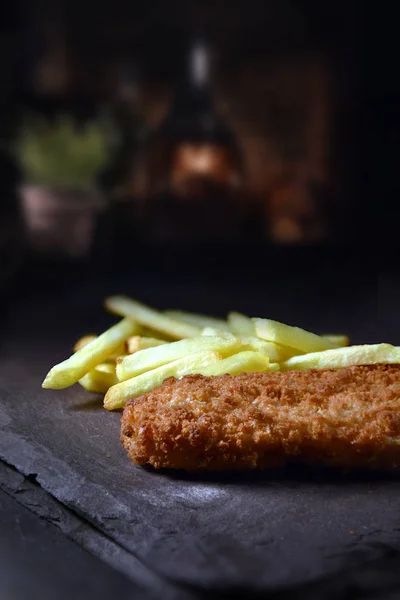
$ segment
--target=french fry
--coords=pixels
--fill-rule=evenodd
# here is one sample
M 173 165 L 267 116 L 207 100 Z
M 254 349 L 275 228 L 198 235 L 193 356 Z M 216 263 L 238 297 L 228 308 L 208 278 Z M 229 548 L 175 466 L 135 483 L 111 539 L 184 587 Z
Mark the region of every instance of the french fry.
M 142 325 L 165 334 L 175 339 L 180 339 L 188 337 L 192 337 L 200 334 L 202 328 L 173 319 L 164 314 L 125 296 L 114 296 L 106 299 L 105 306 L 109 311 L 124 317 L 130 317 Z
M 137 323 L 131 319 L 126 318 L 121 321 L 79 350 L 66 360 L 54 366 L 47 375 L 42 385 L 43 388 L 56 389 L 62 389 L 71 386 L 99 364 L 104 362 L 120 345 L 126 338 L 134 334 L 137 330 Z
M 327 335 L 322 335 L 321 337 L 327 340 L 336 347 L 344 347 L 349 346 L 350 342 L 349 337 L 345 335 L 339 334 L 325 334 Z
M 169 343 L 164 340 L 159 339 L 150 337 L 137 336 L 133 336 L 127 339 L 126 345 L 128 354 L 132 354 L 140 350 L 161 345 Z
M 228 324 L 225 320 L 210 316 L 182 311 L 174 310 L 167 310 L 163 313 L 174 319 L 185 322 L 189 324 L 194 325 L 202 329 L 208 327 L 219 329 L 225 331 L 230 332 L 230 328 Z
M 270 362 L 268 370 L 268 372 L 276 372 L 281 370 L 280 365 L 279 363 L 275 362 Z
M 115 362 L 117 358 L 121 356 L 126 354 L 126 342 L 123 342 L 115 351 L 110 354 L 107 360 Z
M 250 346 L 255 350 L 259 351 L 268 355 L 271 360 L 280 362 L 289 358 L 297 353 L 296 349 L 281 345 L 274 342 L 269 342 L 264 339 L 260 339 L 256 334 L 256 329 L 252 319 L 242 314 L 235 312 L 228 313 L 228 322 L 231 332 L 241 337 L 242 341 Z M 340 334 L 327 334 L 319 336 L 335 347 L 344 347 L 349 345 L 349 340 L 348 336 Z M 208 326 L 202 330 L 202 335 L 222 335 L 223 332 L 214 327 Z
M 328 350 L 336 347 L 331 342 L 325 339 L 320 336 L 297 327 L 290 326 L 279 322 L 268 319 L 255 318 L 253 319 L 256 329 L 257 336 L 268 341 L 274 342 L 290 348 L 293 348 L 301 352 L 307 353 Z
M 234 353 L 240 349 L 242 345 L 240 340 L 231 334 L 229 338 L 206 336 L 185 339 L 168 344 L 147 349 L 141 350 L 124 358 L 117 366 L 117 376 L 119 381 L 123 381 L 171 362 L 189 355 L 204 351 L 212 351 L 220 353 L 223 357 Z
M 207 376 L 217 376 L 225 374 L 235 375 L 246 372 L 264 372 L 269 370 L 269 358 L 259 352 L 249 351 L 243 351 L 236 354 L 204 367 L 198 368 L 198 373 Z
M 232 311 L 228 315 L 228 323 L 233 333 L 237 335 L 246 336 L 256 336 L 255 326 L 251 318 L 244 315 L 240 313 Z
M 167 342 L 176 341 L 176 338 L 169 335 L 160 331 L 155 331 L 157 330 L 147 327 L 141 327 L 140 335 L 144 337 L 153 338 L 159 339 Z
M 175 310 L 160 312 L 125 296 L 112 296 L 105 301 L 106 309 L 125 318 L 98 337 L 94 334 L 82 336 L 74 346 L 74 354 L 51 369 L 42 384 L 43 388 L 62 389 L 78 382 L 88 391 L 105 394 L 104 407 L 111 409 L 123 406 L 129 397 L 135 397 L 161 384 L 164 379 L 171 376 L 179 377 L 191 373 L 200 373 L 211 376 L 226 373 L 234 375 L 243 372 L 248 372 L 319 368 L 339 368 L 350 365 L 400 362 L 400 348 L 385 344 L 358 346 L 349 346 L 349 338 L 344 335 L 329 334 L 320 336 L 302 329 L 267 319 L 254 318 L 232 311 L 225 320 L 205 315 Z
M 130 355 L 128 354 L 121 354 L 116 357 L 115 361 L 106 361 L 109 363 L 114 365 L 120 363 L 126 357 Z
M 213 327 L 206 327 L 202 329 L 201 334 L 203 336 L 208 336 L 223 337 L 229 339 L 234 335 L 231 331 L 227 331 L 222 329 L 220 329 Z
M 298 351 L 273 342 L 269 342 L 261 339 L 255 336 L 242 336 L 241 340 L 243 344 L 249 346 L 252 350 L 257 351 L 267 356 L 271 362 L 282 362 L 295 355 L 298 354 Z
M 118 383 L 115 370 L 115 366 L 108 363 L 102 363 L 90 371 L 79 380 L 79 384 L 89 392 L 96 393 L 105 394 L 109 388 Z
M 258 337 L 254 336 L 247 336 L 245 335 L 240 337 L 241 342 L 246 349 L 252 350 L 260 352 L 269 358 L 273 362 L 281 362 L 286 360 L 299 352 L 296 350 L 282 346 L 273 342 L 269 342 Z M 213 328 L 207 327 L 202 330 L 202 335 L 207 336 L 216 336 L 228 338 L 232 334 Z
M 109 374 L 116 374 L 116 368 L 115 364 L 107 363 L 100 363 L 100 364 L 96 366 L 94 370 L 98 372 Z
M 85 346 L 92 341 L 97 338 L 97 334 L 87 334 L 89 335 L 82 336 L 75 344 L 73 348 L 73 352 L 76 352 Z
M 174 377 L 179 378 L 184 376 L 221 359 L 221 355 L 215 352 L 206 351 L 195 354 L 179 359 L 115 385 L 108 390 L 104 399 L 104 407 L 109 410 L 112 410 L 123 407 L 129 399 L 137 397 L 161 385 L 164 380 L 170 377 Z
M 344 367 L 359 365 L 369 365 L 381 363 L 387 364 L 394 363 L 400 363 L 400 348 L 387 344 L 380 344 L 352 346 L 348 347 L 332 349 L 320 352 L 315 352 L 291 358 L 281 364 L 281 371 L 294 370 L 319 369 L 338 369 Z
M 79 339 L 76 343 L 74 347 L 74 352 L 76 352 L 87 345 L 92 341 L 98 337 L 97 335 L 86 335 Z M 125 353 L 125 342 L 122 342 L 116 350 L 107 357 L 107 361 L 114 361 L 120 356 Z

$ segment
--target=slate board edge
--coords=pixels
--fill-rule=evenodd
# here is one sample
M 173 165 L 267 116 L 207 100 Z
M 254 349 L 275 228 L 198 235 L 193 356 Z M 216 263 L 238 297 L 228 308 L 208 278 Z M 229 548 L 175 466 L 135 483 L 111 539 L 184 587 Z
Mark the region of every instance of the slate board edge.
M 110 538 L 94 525 L 79 515 L 73 507 L 69 507 L 57 498 L 51 491 L 47 491 L 38 474 L 31 473 L 16 461 L 0 452 L 0 487 L 29 509 L 39 515 L 44 505 L 31 503 L 18 493 L 18 485 L 10 485 L 10 481 L 19 478 L 18 483 L 29 490 L 39 494 L 49 512 L 56 509 L 68 518 L 58 520 L 47 517 L 49 521 L 62 529 L 63 533 L 76 543 L 108 564 L 125 574 L 136 583 L 140 584 L 166 600 L 187 600 L 204 597 L 207 591 L 201 588 L 188 590 L 180 589 L 180 582 L 168 582 L 146 567 L 140 560 L 114 540 Z M 317 600 L 322 597 L 326 600 L 338 600 L 346 597 L 350 591 L 353 599 L 364 598 L 365 590 L 362 580 L 364 573 L 377 564 L 378 573 L 381 566 L 381 560 L 377 559 L 317 578 L 284 588 L 259 591 L 255 590 L 219 590 L 221 598 L 241 597 L 256 598 L 267 598 L 271 600 L 280 600 L 284 598 L 303 598 L 309 600 Z M 375 596 L 372 591 L 370 598 L 384 598 L 382 589 L 378 589 Z M 69 522 L 79 524 L 77 528 L 67 526 Z M 395 584 L 395 590 L 400 587 L 400 577 Z M 209 593 L 219 595 L 217 590 L 210 590 Z M 33 476 L 35 483 L 28 481 Z M 392 600 L 392 595 L 387 598 Z
M 46 521 L 58 527 L 65 536 L 113 568 L 127 576 L 137 584 L 154 594 L 154 598 L 162 597 L 168 600 L 186 600 L 194 596 L 161 579 L 156 573 L 152 572 L 133 555 L 119 544 L 57 499 L 36 481 L 32 481 L 13 465 L 2 459 L 0 463 L 0 489 L 11 496 L 23 506 Z
M 61 529 L 64 535 L 109 565 L 132 579 L 132 570 L 131 563 L 132 557 L 136 567 L 143 571 L 138 578 L 134 579 L 135 583 L 141 583 L 145 586 L 151 585 L 151 591 L 155 598 L 162 597 L 166 599 L 185 600 L 193 597 L 193 595 L 176 589 L 167 589 L 164 583 L 155 580 L 152 574 L 148 574 L 132 555 L 79 517 L 75 512 L 67 508 L 38 484 L 30 481 L 15 468 L 4 461 L 0 461 L 0 489 L 11 496 L 19 503 L 30 511 Z M 309 600 L 318 600 L 323 597 L 327 600 L 334 600 L 347 597 L 350 591 L 354 599 L 365 597 L 365 584 L 361 585 L 360 578 L 364 578 L 367 572 L 380 564 L 380 560 L 361 565 L 359 568 L 350 570 L 341 577 L 335 574 L 301 586 L 296 590 L 285 590 L 268 593 L 261 596 L 273 600 L 282 600 L 286 598 L 303 598 Z M 393 600 L 392 592 L 398 590 L 398 584 L 395 580 L 387 589 L 387 593 L 382 590 L 376 590 L 376 596 L 370 588 L 371 595 L 367 597 Z M 251 598 L 251 593 L 245 596 Z M 237 593 L 236 598 L 241 597 Z

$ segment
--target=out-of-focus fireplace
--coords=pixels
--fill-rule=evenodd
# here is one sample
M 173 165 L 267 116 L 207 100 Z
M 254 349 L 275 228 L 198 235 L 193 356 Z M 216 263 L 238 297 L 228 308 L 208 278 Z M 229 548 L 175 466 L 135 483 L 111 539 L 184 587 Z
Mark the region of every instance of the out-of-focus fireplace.
M 156 0 L 151 3 L 113 2 L 86 2 L 54 0 L 54 5 L 61 6 L 63 41 L 63 67 L 71 72 L 65 78 L 66 94 L 89 94 L 101 101 L 117 100 L 123 87 L 118 80 L 123 65 L 132 65 L 137 78 L 132 110 L 137 111 L 149 130 L 157 129 L 170 109 L 173 86 L 182 71 L 182 56 L 188 39 L 201 29 L 211 43 L 214 62 L 212 83 L 215 107 L 233 133 L 243 158 L 244 168 L 242 203 L 253 207 L 258 229 L 263 238 L 279 244 L 318 243 L 337 238 L 337 230 L 343 238 L 349 229 L 351 205 L 350 172 L 348 135 L 354 110 L 351 91 L 356 87 L 354 43 L 358 1 L 351 8 L 341 0 L 331 4 L 310 0 L 256 0 L 170 1 Z M 148 218 L 152 219 L 151 188 L 154 184 L 154 174 L 150 174 L 147 156 L 135 155 L 120 192 L 134 204 L 146 207 Z M 49 56 L 57 56 L 49 43 L 47 50 Z M 129 103 L 129 92 L 124 101 Z
M 343 133 L 351 125 L 352 103 L 352 90 L 357 84 L 354 78 L 354 54 L 351 47 L 355 17 L 354 13 L 339 2 L 335 8 L 323 7 L 312 1 L 296 3 L 285 0 L 279 2 L 251 2 L 247 4 L 237 1 L 230 3 L 229 11 L 217 3 L 215 10 L 201 12 L 212 44 L 214 63 L 213 89 L 216 108 L 234 134 L 244 160 L 245 172 L 243 202 L 253 204 L 258 213 L 263 237 L 277 244 L 312 244 L 333 240 L 339 227 L 344 240 L 351 207 L 349 201 L 351 192 L 345 179 L 343 163 L 348 159 Z M 152 81 L 145 89 L 143 104 L 149 122 L 156 128 L 170 108 L 170 93 L 163 95 Z M 141 177 L 132 178 L 132 190 Z M 175 55 L 172 48 L 170 59 Z

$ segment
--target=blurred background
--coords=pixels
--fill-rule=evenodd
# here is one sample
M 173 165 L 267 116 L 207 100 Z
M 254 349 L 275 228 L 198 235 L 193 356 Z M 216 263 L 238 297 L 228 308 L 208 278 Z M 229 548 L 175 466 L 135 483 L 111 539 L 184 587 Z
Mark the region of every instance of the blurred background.
M 280 256 L 318 261 L 324 252 L 340 253 L 350 261 L 355 254 L 368 263 L 380 257 L 395 257 L 398 240 L 396 219 L 398 78 L 395 67 L 395 32 L 386 13 L 385 31 L 379 31 L 376 14 L 371 31 L 366 27 L 365 2 L 305 0 L 191 0 L 112 0 L 16 0 L 4 3 L 0 11 L 0 154 L 1 158 L 0 231 L 0 288 L 4 289 L 22 273 L 44 268 L 52 275 L 85 269 L 91 273 L 122 269 L 145 269 L 152 264 L 162 264 L 166 269 L 226 267 L 264 265 Z

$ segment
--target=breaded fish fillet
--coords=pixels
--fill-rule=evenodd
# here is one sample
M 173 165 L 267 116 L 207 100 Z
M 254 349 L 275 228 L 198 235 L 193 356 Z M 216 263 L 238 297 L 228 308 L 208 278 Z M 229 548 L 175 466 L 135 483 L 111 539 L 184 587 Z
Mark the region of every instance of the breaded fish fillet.
M 121 441 L 133 462 L 140 464 L 150 464 L 157 468 L 173 468 L 190 470 L 256 469 L 281 465 L 294 459 L 307 463 L 333 465 L 341 467 L 368 467 L 394 469 L 400 467 L 400 365 L 351 366 L 337 370 L 292 371 L 283 373 L 251 373 L 234 376 L 206 377 L 199 375 L 189 375 L 180 380 L 168 379 L 159 388 L 136 399 L 129 401 L 124 410 L 121 429 Z

